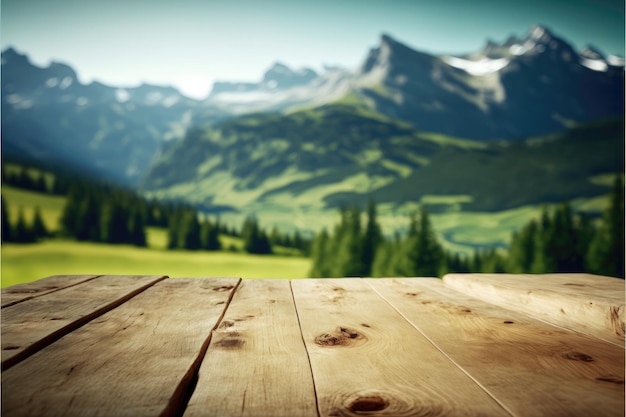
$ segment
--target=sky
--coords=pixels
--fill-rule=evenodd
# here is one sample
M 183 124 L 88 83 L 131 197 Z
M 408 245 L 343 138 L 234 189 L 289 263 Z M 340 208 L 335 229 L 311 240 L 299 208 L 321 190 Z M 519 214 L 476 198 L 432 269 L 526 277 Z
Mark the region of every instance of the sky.
M 27 54 L 34 64 L 46 67 L 51 61 L 66 63 L 76 70 L 82 83 L 98 81 L 111 86 L 132 87 L 145 83 L 175 86 L 188 96 L 202 98 L 207 95 L 214 81 L 258 81 L 273 62 L 281 62 L 293 68 L 309 67 L 319 71 L 325 64 L 355 69 L 362 63 L 370 48 L 376 47 L 383 32 L 414 49 L 437 54 L 466 54 L 482 49 L 488 38 L 501 43 L 511 35 L 523 37 L 535 23 L 544 25 L 579 50 L 591 44 L 606 54 L 624 56 L 624 1 L 546 0 L 218 0 L 1 0 L 0 37 L 2 50 L 13 46 L 18 52 Z

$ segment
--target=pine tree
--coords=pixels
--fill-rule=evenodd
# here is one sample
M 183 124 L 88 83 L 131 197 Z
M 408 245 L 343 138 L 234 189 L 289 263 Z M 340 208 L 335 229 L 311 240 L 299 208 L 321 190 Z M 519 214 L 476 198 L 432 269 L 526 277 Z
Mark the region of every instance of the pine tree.
M 207 219 L 202 223 L 201 228 L 201 244 L 203 249 L 211 251 L 216 251 L 221 249 L 221 244 L 219 240 L 219 225 L 213 224 Z
M 438 276 L 442 261 L 443 249 L 438 243 L 431 225 L 428 214 L 425 208 L 421 208 L 419 220 L 414 217 L 412 219 L 409 235 L 405 243 L 405 249 L 404 272 L 406 276 L 419 277 L 433 277 Z
M 551 234 L 552 242 L 551 240 L 550 254 L 552 255 L 555 265 L 555 272 L 581 272 L 583 268 L 582 259 L 582 254 L 579 255 L 576 251 L 578 245 L 576 232 L 574 226 L 572 211 L 568 202 L 563 202 L 556 210 L 554 216 L 554 220 L 552 225 L 554 229 Z
M 14 241 L 20 243 L 29 243 L 34 241 L 34 240 L 31 228 L 28 225 L 25 220 L 23 210 L 20 206 L 18 213 L 18 217 L 16 225 L 14 231 Z
M 333 277 L 355 277 L 364 276 L 365 268 L 363 261 L 363 243 L 361 233 L 360 211 L 357 207 L 353 207 L 342 212 L 342 223 L 340 227 L 340 232 L 335 237 L 335 241 L 337 246 L 336 257 L 332 271 Z
M 167 249 L 173 249 L 180 248 L 179 243 L 179 232 L 180 226 L 182 219 L 182 213 L 180 209 L 173 209 L 168 216 L 168 240 Z
M 309 275 L 314 278 L 321 278 L 330 277 L 330 271 L 329 264 L 332 260 L 332 254 L 328 252 L 330 240 L 330 238 L 325 228 L 316 235 L 313 241 L 311 249 L 312 264 L 312 268 Z
M 371 277 L 389 277 L 394 275 L 392 272 L 392 261 L 394 257 L 394 254 L 397 249 L 396 242 L 385 241 L 383 238 L 377 247 L 373 262 L 371 268 Z
M 127 224 L 127 218 L 122 207 L 118 203 L 111 201 L 107 201 L 100 210 L 100 223 L 99 227 L 100 235 L 100 241 L 113 244 L 122 243 L 126 241 L 127 235 L 126 222 Z
M 483 272 L 483 258 L 482 251 L 478 248 L 476 248 L 470 262 L 470 272 L 476 273 L 480 273 Z
M 612 188 L 610 204 L 604 214 L 601 226 L 597 229 L 591 242 L 589 248 L 586 258 L 589 271 L 595 273 L 599 274 L 624 278 L 624 253 L 625 249 L 624 240 L 624 185 L 621 175 L 617 175 Z
M 244 242 L 244 250 L 249 253 L 254 254 L 272 254 L 272 248 L 269 239 L 264 231 L 260 229 L 258 222 L 255 217 L 248 217 L 244 222 L 242 229 L 241 235 Z
M 11 184 L 11 181 L 12 179 L 6 168 L 6 166 L 7 165 L 4 164 L 0 165 L 0 180 L 2 183 Z
M 1 238 L 3 242 L 8 242 L 13 240 L 13 229 L 11 225 L 6 205 L 7 205 L 5 198 L 2 195 L 1 200 Z
M 33 189 L 40 192 L 44 193 L 48 192 L 48 189 L 44 174 L 40 171 L 39 173 L 33 181 Z
M 621 174 L 616 175 L 612 190 L 610 206 L 606 214 L 609 232 L 609 257 L 608 262 L 612 267 L 613 276 L 624 278 L 625 274 L 624 268 L 625 266 L 625 238 L 624 234 L 625 226 L 625 220 L 624 216 L 625 208 L 624 203 L 625 193 L 623 179 Z
M 100 209 L 97 201 L 95 195 L 90 192 L 80 203 L 76 218 L 76 222 L 77 228 L 75 237 L 79 240 L 84 241 L 100 241 L 101 237 L 100 228 Z
M 518 232 L 514 232 L 509 248 L 509 255 L 507 261 L 507 270 L 512 273 L 530 273 L 537 250 L 536 246 L 537 242 L 537 235 L 539 227 L 536 221 L 533 220 Z
M 140 247 L 145 247 L 147 243 L 146 241 L 145 226 L 145 220 L 140 207 L 136 207 L 132 209 L 128 220 L 127 242 Z
M 367 212 L 367 221 L 363 241 L 362 253 L 363 271 L 364 276 L 370 276 L 372 273 L 372 267 L 377 250 L 383 239 L 380 226 L 377 221 L 377 213 L 375 201 L 369 200 Z
M 76 236 L 78 229 L 78 211 L 83 195 L 82 187 L 77 183 L 73 183 L 69 189 L 65 205 L 61 217 L 61 224 L 64 232 L 70 236 Z
M 274 226 L 271 231 L 269 237 L 270 242 L 272 246 L 284 246 L 284 244 L 282 236 L 278 230 L 276 226 Z
M 180 235 L 179 236 L 179 246 L 188 250 L 197 250 L 201 248 L 200 227 L 197 214 L 195 210 L 187 210 L 184 214 L 182 218 Z
M 588 271 L 587 256 L 589 248 L 594 236 L 595 231 L 595 227 L 592 221 L 588 215 L 581 213 L 579 213 L 576 220 L 576 228 L 578 237 L 576 250 L 581 259 L 581 263 L 583 266 L 582 271 Z
M 542 209 L 541 217 L 538 230 L 536 234 L 535 251 L 531 268 L 531 273 L 546 273 L 555 272 L 556 266 L 550 252 L 553 238 L 552 235 L 554 229 L 548 208 L 545 205 Z
M 469 266 L 467 261 L 458 253 L 445 253 L 444 257 L 444 261 L 441 268 L 439 272 L 439 276 L 443 276 L 447 273 L 465 273 L 469 272 Z
M 42 238 L 48 236 L 48 231 L 43 221 L 40 209 L 37 205 L 34 210 L 32 229 L 32 232 L 34 239 Z

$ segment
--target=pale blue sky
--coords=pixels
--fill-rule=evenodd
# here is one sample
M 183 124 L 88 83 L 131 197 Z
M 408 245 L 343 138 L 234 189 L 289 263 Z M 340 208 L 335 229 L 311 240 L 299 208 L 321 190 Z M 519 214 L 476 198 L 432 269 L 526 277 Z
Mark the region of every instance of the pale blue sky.
M 190 95 L 205 96 L 214 80 L 257 81 L 273 62 L 280 61 L 295 68 L 305 66 L 318 69 L 324 64 L 356 68 L 364 59 L 369 49 L 376 46 L 383 32 L 416 49 L 434 53 L 468 53 L 480 49 L 488 38 L 501 42 L 511 35 L 524 36 L 533 24 L 544 24 L 579 49 L 591 43 L 607 54 L 624 55 L 624 1 L 546 0 L 463 0 L 319 0 L 313 1 L 247 0 L 3 0 L 1 4 L 1 49 L 11 46 L 28 55 L 35 64 L 46 65 L 52 60 L 73 65 L 83 82 L 97 80 L 110 85 L 133 86 L 143 82 L 174 85 Z

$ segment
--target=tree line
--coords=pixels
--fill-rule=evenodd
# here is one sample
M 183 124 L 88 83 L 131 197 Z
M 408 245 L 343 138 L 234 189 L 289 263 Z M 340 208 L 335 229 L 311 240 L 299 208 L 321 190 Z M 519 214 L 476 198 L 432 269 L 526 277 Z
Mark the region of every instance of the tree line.
M 71 179 L 22 167 L 8 172 L 3 165 L 2 178 L 3 183 L 37 192 L 66 195 L 66 201 L 61 215 L 59 235 L 82 241 L 89 241 L 113 244 L 133 244 L 141 247 L 146 246 L 146 227 L 153 226 L 167 228 L 167 249 L 204 250 L 215 251 L 224 249 L 219 238 L 220 234 L 242 238 L 244 251 L 253 254 L 273 254 L 275 245 L 298 249 L 306 255 L 311 242 L 296 231 L 293 235 L 279 232 L 275 227 L 269 236 L 255 217 L 246 217 L 240 229 L 221 223 L 217 218 L 214 222 L 206 218 L 202 221 L 197 209 L 185 203 L 150 200 L 143 198 L 132 191 L 115 186 L 87 180 Z M 2 240 L 7 242 L 30 243 L 51 235 L 42 221 L 40 208 L 35 208 L 34 215 L 30 222 L 25 218 L 23 211 L 20 207 L 16 221 L 11 221 L 7 211 L 7 201 L 2 197 Z
M 1 173 L 2 183 L 16 187 L 33 191 L 57 195 L 64 195 L 68 192 L 70 184 L 74 181 L 62 175 L 53 175 L 37 169 L 30 169 L 24 166 L 20 166 L 14 170 L 7 169 L 3 164 Z
M 441 276 L 448 272 L 545 273 L 574 272 L 586 272 L 624 278 L 624 186 L 622 176 L 617 176 L 612 188 L 609 206 L 599 221 L 580 213 L 573 213 L 569 203 L 565 202 L 552 209 L 543 208 L 540 219 L 531 221 L 520 230 L 514 233 L 507 254 L 494 249 L 477 250 L 470 258 L 446 251 L 438 241 L 425 207 L 411 217 L 407 234 L 403 237 L 397 234 L 392 238 L 385 238 L 378 223 L 375 204 L 370 202 L 367 209 L 365 224 L 363 226 L 361 209 L 354 207 L 340 209 L 340 220 L 331 234 L 324 230 L 317 235 L 312 244 L 312 277 L 346 277 Z
M 148 221 L 149 211 L 146 206 L 146 202 L 130 191 L 106 185 L 95 185 L 89 182 L 75 181 L 70 187 L 60 221 L 62 234 L 80 241 L 89 241 L 115 244 L 122 243 L 129 243 L 138 246 L 146 246 L 146 239 L 145 228 Z
M 41 212 L 39 207 L 35 207 L 32 218 L 30 222 L 26 220 L 23 209 L 20 207 L 18 211 L 17 221 L 12 222 L 9 215 L 5 198 L 2 195 L 1 202 L 1 240 L 4 242 L 27 243 L 32 243 L 49 236 L 49 234 L 42 217 Z

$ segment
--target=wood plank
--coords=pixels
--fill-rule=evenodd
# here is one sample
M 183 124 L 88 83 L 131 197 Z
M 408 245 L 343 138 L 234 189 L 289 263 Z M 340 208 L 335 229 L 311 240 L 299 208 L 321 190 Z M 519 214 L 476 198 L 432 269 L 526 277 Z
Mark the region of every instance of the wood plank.
M 199 380 L 184 415 L 186 417 L 215 416 L 253 416 L 293 417 L 304 416 L 317 417 L 315 392 L 309 362 L 300 329 L 289 282 L 285 280 L 248 280 L 241 283 L 222 321 L 213 334 L 209 348 L 199 372 Z
M 624 280 L 588 274 L 546 274 L 542 275 L 520 274 L 449 274 L 444 277 L 444 283 L 449 287 L 503 307 L 522 311 L 535 317 L 566 328 L 586 334 L 623 346 L 625 325 L 624 318 Z
M 91 320 L 112 309 L 159 281 L 166 278 L 165 276 L 102 276 L 83 283 L 22 302 L 2 309 L 1 337 L 2 355 L 2 371 L 7 369 L 70 332 Z
M 160 282 L 117 308 L 105 314 L 13 367 L 2 374 L 2 411 L 5 416 L 119 416 L 179 416 L 192 382 L 207 346 L 209 338 L 230 300 L 238 279 L 211 279 L 171 279 Z
M 100 275 L 55 275 L 32 282 L 28 283 L 16 285 L 1 289 L 1 307 L 3 308 L 39 296 L 65 288 L 70 287 L 95 278 Z
M 292 288 L 304 338 L 310 358 L 318 400 L 320 416 L 354 416 L 363 414 L 381 416 L 415 416 L 438 415 L 472 416 L 507 415 L 510 414 L 418 332 L 370 287 L 364 279 L 337 279 L 292 280 Z
M 407 279 L 368 280 L 369 284 L 377 291 L 419 330 L 517 416 L 609 416 L 624 415 L 624 350 L 612 344 L 559 328 L 517 312 L 504 309 L 448 288 L 438 279 Z

